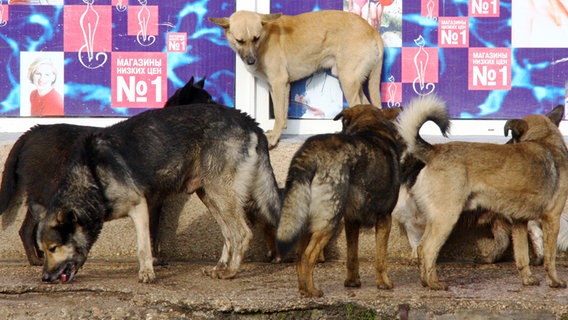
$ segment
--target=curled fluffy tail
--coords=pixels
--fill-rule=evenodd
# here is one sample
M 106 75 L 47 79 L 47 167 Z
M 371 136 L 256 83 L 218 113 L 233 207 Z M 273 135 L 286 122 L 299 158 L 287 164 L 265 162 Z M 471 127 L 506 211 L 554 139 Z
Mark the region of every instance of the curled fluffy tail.
M 450 126 L 449 116 L 444 102 L 435 95 L 428 95 L 414 98 L 399 116 L 398 127 L 399 133 L 407 145 L 408 152 L 427 164 L 433 155 L 433 146 L 427 142 L 420 136 L 419 132 L 423 124 L 428 121 L 433 121 L 440 129 L 443 135 L 446 137 Z
M 558 236 L 557 249 L 560 251 L 568 251 L 568 214 L 567 212 L 563 212 L 560 219 L 560 228 Z
M 289 180 L 287 183 L 282 206 L 282 212 L 277 233 L 277 244 L 280 254 L 284 257 L 296 243 L 300 237 L 308 227 L 309 221 L 308 217 L 310 208 L 311 194 L 311 187 L 310 180 L 306 179 L 300 180 Z

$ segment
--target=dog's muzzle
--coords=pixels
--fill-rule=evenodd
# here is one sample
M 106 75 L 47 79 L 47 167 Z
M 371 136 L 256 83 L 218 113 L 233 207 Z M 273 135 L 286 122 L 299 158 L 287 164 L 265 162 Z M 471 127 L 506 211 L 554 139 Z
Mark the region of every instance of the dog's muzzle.
M 71 281 L 74 277 L 76 273 L 77 269 L 77 265 L 72 262 L 63 263 L 55 272 L 44 271 L 42 275 L 42 282 L 52 283 L 58 281 L 62 283 L 67 283 Z
M 254 65 L 256 62 L 256 58 L 251 56 L 247 56 L 249 57 L 245 57 L 244 62 L 248 65 Z

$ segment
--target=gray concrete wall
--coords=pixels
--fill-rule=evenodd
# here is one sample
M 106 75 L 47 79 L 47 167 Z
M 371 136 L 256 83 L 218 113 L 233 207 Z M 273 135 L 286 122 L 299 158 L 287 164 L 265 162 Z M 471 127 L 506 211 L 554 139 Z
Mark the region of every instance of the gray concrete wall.
M 214 220 L 196 196 L 179 195 L 170 198 L 164 209 L 161 232 L 161 248 L 163 257 L 170 260 L 203 261 L 216 261 L 221 254 L 222 240 L 220 229 Z M 129 259 L 136 257 L 136 242 L 133 222 L 126 218 L 106 223 L 100 236 L 90 254 L 90 259 Z M 457 260 L 471 260 L 478 252 L 475 243 L 480 237 L 489 235 L 489 229 L 479 229 L 471 230 L 461 228 L 450 239 L 441 254 L 442 259 Z M 18 233 L 24 214 L 20 212 L 15 222 L 7 226 L 3 220 L 0 232 L 0 260 L 25 260 L 25 254 Z M 284 185 L 289 164 L 294 153 L 303 141 L 301 137 L 285 137 L 279 146 L 271 151 L 271 159 L 279 186 Z M 405 237 L 394 222 L 389 243 L 389 257 L 406 259 L 410 257 L 410 248 Z M 360 258 L 374 260 L 374 230 L 364 230 L 361 236 L 360 247 Z M 260 234 L 255 227 L 255 236 L 245 261 L 264 261 L 265 247 Z M 342 233 L 326 250 L 327 259 L 343 259 L 345 255 L 345 242 Z M 2 141 L 0 145 L 0 163 L 2 167 L 6 157 L 14 141 Z

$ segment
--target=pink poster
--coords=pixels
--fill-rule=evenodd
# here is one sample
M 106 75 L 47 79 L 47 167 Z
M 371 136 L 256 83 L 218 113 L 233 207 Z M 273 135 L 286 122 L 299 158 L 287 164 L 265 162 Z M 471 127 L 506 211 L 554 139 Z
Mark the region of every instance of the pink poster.
M 465 47 L 469 47 L 469 19 L 466 17 L 440 17 L 438 20 L 439 27 L 438 29 L 439 47 L 454 48 Z
M 500 0 L 469 0 L 469 12 L 470 16 L 475 17 L 500 17 Z
M 421 10 L 420 12 L 421 16 L 430 18 L 434 18 L 439 16 L 439 0 L 422 0 L 421 3 Z
M 468 86 L 468 90 L 511 90 L 511 64 L 512 60 L 510 48 L 469 48 L 468 69 L 469 69 Z
M 113 52 L 112 57 L 112 103 L 114 107 L 133 108 L 161 108 L 167 99 L 167 90 L 164 84 L 167 79 L 167 53 L 154 53 L 150 54 L 146 52 Z
M 170 52 L 186 52 L 187 50 L 187 33 L 183 32 L 168 32 L 167 35 L 167 51 Z

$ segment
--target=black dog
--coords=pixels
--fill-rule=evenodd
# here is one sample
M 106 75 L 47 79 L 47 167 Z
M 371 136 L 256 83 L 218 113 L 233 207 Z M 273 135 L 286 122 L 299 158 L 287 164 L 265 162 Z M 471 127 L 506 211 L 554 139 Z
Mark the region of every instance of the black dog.
M 39 220 L 39 211 L 43 207 L 47 207 L 54 196 L 61 178 L 68 165 L 73 150 L 72 146 L 75 141 L 95 132 L 101 128 L 64 124 L 39 125 L 32 128 L 21 136 L 15 143 L 6 160 L 0 188 L 0 214 L 3 214 L 3 224 L 7 225 L 11 223 L 22 205 L 27 207 L 26 215 L 19 232 L 30 265 L 42 265 L 43 261 L 41 253 L 36 244 L 36 231 Z M 165 103 L 165 107 L 198 103 L 212 103 L 212 97 L 204 88 L 204 78 L 194 83 L 193 76 L 185 86 L 177 90 Z M 150 215 L 154 218 L 150 225 L 153 251 L 157 257 L 159 211 L 163 203 L 157 202 L 151 210 L 156 213 Z
M 262 130 L 253 119 L 238 110 L 217 104 L 203 103 L 147 111 L 109 127 L 98 130 L 76 141 L 55 195 L 47 208 L 42 210 L 42 218 L 38 226 L 38 243 L 45 256 L 42 280 L 49 282 L 57 281 L 70 282 L 86 260 L 91 247 L 95 243 L 105 221 L 128 216 L 133 220 L 137 236 L 140 282 L 152 282 L 155 278 L 152 261 L 149 227 L 153 208 L 171 195 L 180 193 L 197 194 L 219 224 L 225 240 L 222 255 L 217 265 L 209 274 L 216 278 L 231 278 L 235 276 L 252 237 L 246 214 L 250 213 L 265 226 L 276 228 L 280 211 L 280 199 L 268 152 L 268 142 Z

